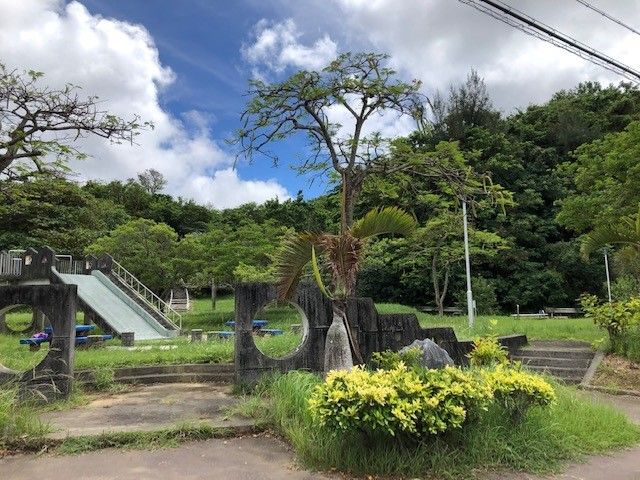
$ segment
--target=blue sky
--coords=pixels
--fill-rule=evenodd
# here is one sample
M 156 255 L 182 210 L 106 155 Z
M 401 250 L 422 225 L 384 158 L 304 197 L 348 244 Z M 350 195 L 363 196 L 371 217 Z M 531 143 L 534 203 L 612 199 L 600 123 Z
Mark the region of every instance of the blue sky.
M 0 61 L 12 68 L 42 70 L 49 85 L 59 86 L 69 82 L 82 86 L 82 93 L 99 95 L 105 108 L 128 119 L 136 114 L 155 123 L 155 130 L 141 133 L 135 145 L 113 145 L 96 138 L 79 139 L 77 147 L 91 155 L 88 160 L 72 164 L 78 179 L 126 179 L 147 168 L 158 168 L 168 179 L 167 193 L 222 208 L 278 197 L 282 199 L 295 196 L 300 189 L 308 199 L 326 191 L 327 183 L 300 177 L 287 167 L 306 151 L 302 138 L 293 138 L 274 147 L 283 161 L 277 169 L 267 159 L 258 159 L 251 165 L 241 161 L 234 170 L 234 151 L 224 142 L 238 126 L 248 79 L 255 73 L 270 81 L 281 80 L 300 68 L 319 69 L 343 51 L 372 51 L 390 53 L 392 65 L 404 79 L 422 79 L 425 96 L 463 81 L 472 67 L 484 77 L 496 107 L 507 114 L 533 103 L 545 101 L 557 90 L 573 87 L 581 81 L 619 82 L 613 74 L 557 48 L 529 37 L 455 0 L 236 0 L 0 0 Z M 507 0 L 510 4 L 630 65 L 636 65 L 640 38 L 574 1 Z M 593 1 L 619 18 L 640 18 L 640 1 L 619 2 Z M 391 137 L 411 132 L 411 122 L 382 117 L 374 120 L 371 128 Z M 339 111 L 332 120 L 343 122 Z
M 169 66 L 177 74 L 176 81 L 161 96 L 164 105 L 178 116 L 185 112 L 195 110 L 207 116 L 216 132 L 226 139 L 239 125 L 239 116 L 247 99 L 246 92 L 252 70 L 243 59 L 241 53 L 242 45 L 250 42 L 252 29 L 262 18 L 278 18 L 278 9 L 266 2 L 254 1 L 243 1 L 227 2 L 199 0 L 83 0 L 84 5 L 93 13 L 143 25 L 152 35 L 160 54 L 161 62 Z M 285 144 L 274 145 L 284 163 L 276 168 L 269 159 L 258 159 L 250 165 L 245 162 L 238 162 L 237 168 L 241 176 L 249 178 L 265 178 L 276 177 L 293 197 L 299 190 L 304 190 L 305 196 L 313 197 L 322 193 L 327 187 L 326 183 L 300 177 L 288 167 L 287 159 L 306 148 L 300 139 L 293 138 Z M 232 147 L 228 147 L 230 154 L 234 154 Z M 282 78 L 287 73 L 277 76 Z

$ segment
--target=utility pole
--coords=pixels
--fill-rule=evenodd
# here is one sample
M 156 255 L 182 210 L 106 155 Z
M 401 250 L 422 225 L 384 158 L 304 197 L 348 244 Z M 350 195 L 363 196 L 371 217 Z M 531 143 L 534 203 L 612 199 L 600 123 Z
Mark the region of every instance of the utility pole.
M 604 258 L 606 274 L 607 283 L 608 295 L 608 300 L 610 304 L 612 302 L 611 285 L 609 268 L 608 257 L 607 249 L 605 246 L 604 251 Z
M 475 316 L 471 280 L 470 254 L 469 251 L 468 224 L 467 213 L 466 196 L 462 200 L 463 222 L 464 239 L 465 261 L 466 270 L 467 294 L 468 320 L 469 329 L 473 327 L 475 322 Z

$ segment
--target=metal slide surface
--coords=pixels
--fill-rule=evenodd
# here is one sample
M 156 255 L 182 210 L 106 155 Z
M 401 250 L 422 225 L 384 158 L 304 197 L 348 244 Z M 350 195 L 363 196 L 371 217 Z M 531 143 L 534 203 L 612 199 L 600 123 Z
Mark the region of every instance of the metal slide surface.
M 79 298 L 89 307 L 108 325 L 117 333 L 128 332 L 134 332 L 136 340 L 147 340 L 167 338 L 173 335 L 149 314 L 142 309 L 131 305 L 132 300 L 127 301 L 123 292 L 118 293 L 118 287 L 111 282 L 109 278 L 95 271 L 90 275 L 56 273 L 63 283 L 77 285 Z M 107 286 L 107 282 L 112 284 Z

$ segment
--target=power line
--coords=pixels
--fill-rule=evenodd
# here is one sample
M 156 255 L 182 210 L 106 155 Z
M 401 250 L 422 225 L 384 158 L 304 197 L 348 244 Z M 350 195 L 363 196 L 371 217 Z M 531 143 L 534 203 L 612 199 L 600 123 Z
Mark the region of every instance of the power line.
M 605 11 L 589 3 L 584 0 L 576 0 L 577 2 L 590 9 L 596 12 L 617 24 L 625 28 L 638 35 L 640 35 L 640 31 L 628 25 L 622 21 L 617 18 L 612 16 Z
M 636 83 L 640 82 L 640 72 L 585 44 L 523 13 L 498 0 L 458 0 L 501 21 L 506 24 L 518 29 L 523 32 L 563 49 L 577 56 L 602 67 Z

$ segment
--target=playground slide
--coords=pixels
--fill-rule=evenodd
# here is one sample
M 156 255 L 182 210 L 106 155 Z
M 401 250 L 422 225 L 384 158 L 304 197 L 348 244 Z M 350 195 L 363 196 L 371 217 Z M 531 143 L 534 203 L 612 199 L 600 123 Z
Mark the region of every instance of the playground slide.
M 147 340 L 167 338 L 176 336 L 178 332 L 164 327 L 157 320 L 138 305 L 116 286 L 107 276 L 98 271 L 93 271 L 91 275 L 71 274 L 62 274 L 54 271 L 55 275 L 64 283 L 77 285 L 79 298 L 90 308 L 117 334 L 124 332 L 134 332 L 136 340 Z

